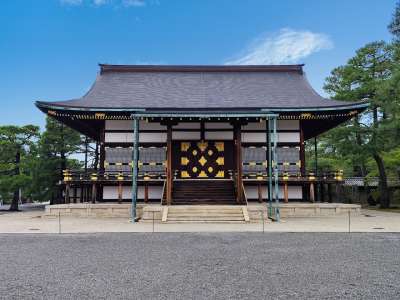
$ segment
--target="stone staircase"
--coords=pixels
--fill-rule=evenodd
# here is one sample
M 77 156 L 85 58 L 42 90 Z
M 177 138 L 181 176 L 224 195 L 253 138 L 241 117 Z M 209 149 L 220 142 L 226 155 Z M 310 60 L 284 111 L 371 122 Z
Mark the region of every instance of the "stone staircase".
M 169 223 L 242 223 L 249 222 L 249 217 L 247 209 L 247 206 L 233 205 L 181 205 L 177 206 L 171 205 L 173 206 L 164 206 L 162 214 L 162 222 Z
M 234 185 L 233 180 L 215 179 L 202 179 L 188 180 L 178 180 L 174 181 L 173 186 L 172 197 L 174 205 L 232 205 L 236 204 Z

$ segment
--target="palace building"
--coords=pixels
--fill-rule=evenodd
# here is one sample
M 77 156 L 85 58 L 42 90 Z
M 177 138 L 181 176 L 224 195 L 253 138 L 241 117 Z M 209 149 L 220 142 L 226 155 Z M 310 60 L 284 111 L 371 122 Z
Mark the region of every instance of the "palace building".
M 304 142 L 350 119 L 369 105 L 363 102 L 348 102 L 325 99 L 313 90 L 305 76 L 302 65 L 242 66 L 107 65 L 101 64 L 99 73 L 93 85 L 83 97 L 65 101 L 47 102 L 39 101 L 35 103 L 41 111 L 98 142 L 100 146 L 98 168 L 85 172 L 65 169 L 64 185 L 64 202 L 121 202 L 132 201 L 132 215 L 136 216 L 136 203 L 157 203 L 161 205 L 228 204 L 246 205 L 250 202 L 281 202 L 285 203 L 307 201 L 314 202 L 319 196 L 317 191 L 325 186 L 341 181 L 341 174 L 337 172 L 318 174 L 306 171 Z

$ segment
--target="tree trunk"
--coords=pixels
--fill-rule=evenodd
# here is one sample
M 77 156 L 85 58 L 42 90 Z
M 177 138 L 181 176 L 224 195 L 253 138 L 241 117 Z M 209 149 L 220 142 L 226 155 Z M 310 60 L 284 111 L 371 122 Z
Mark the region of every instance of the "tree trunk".
M 356 131 L 356 140 L 358 147 L 361 147 L 362 145 L 362 139 L 360 134 L 358 130 L 360 128 L 359 121 L 359 116 L 356 116 L 354 119 L 354 127 L 355 125 L 358 129 Z M 359 169 L 356 173 L 355 176 L 358 176 L 365 177 L 367 172 L 366 171 L 364 160 L 363 160 L 359 162 Z
M 64 126 L 65 125 L 61 124 L 60 133 L 61 140 L 60 155 L 60 165 L 59 182 L 63 180 L 63 171 L 66 170 L 67 167 L 66 162 L 65 147 L 64 140 Z M 63 186 L 60 184 L 58 191 L 58 203 L 63 203 Z
M 88 137 L 85 137 L 85 149 L 84 164 L 84 168 L 85 174 L 87 173 L 88 161 Z
M 19 209 L 19 203 L 20 187 L 17 187 L 14 192 L 13 194 L 13 198 L 9 209 L 11 211 L 18 211 Z M 20 175 L 20 157 L 21 155 L 19 150 L 18 150 L 15 157 L 15 165 L 16 163 L 15 171 L 14 175 L 16 176 Z
M 387 177 L 385 169 L 384 162 L 381 156 L 377 153 L 373 153 L 373 157 L 377 165 L 379 173 L 379 182 L 380 202 L 380 207 L 383 208 L 389 208 L 390 206 L 390 198 L 389 191 L 387 183 Z

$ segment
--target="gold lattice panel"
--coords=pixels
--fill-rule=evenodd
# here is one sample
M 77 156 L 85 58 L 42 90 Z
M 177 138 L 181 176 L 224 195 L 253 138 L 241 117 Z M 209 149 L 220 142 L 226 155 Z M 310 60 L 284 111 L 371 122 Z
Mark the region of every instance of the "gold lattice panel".
M 224 165 L 224 142 L 211 142 L 201 141 L 199 142 L 181 142 L 180 153 L 180 174 L 181 178 L 225 178 Z

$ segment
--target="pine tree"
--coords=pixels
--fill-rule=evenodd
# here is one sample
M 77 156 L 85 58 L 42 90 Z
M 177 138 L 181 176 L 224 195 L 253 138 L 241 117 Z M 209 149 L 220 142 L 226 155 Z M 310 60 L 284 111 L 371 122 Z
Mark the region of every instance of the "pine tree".
M 392 114 L 387 105 L 380 96 L 382 86 L 392 77 L 394 61 L 394 51 L 392 46 L 382 41 L 368 44 L 357 51 L 355 56 L 348 61 L 346 65 L 335 69 L 327 79 L 324 89 L 337 99 L 365 100 L 370 102 L 370 109 L 357 118 L 332 132 L 337 135 L 331 141 L 339 149 L 341 149 L 343 155 L 349 157 L 354 164 L 361 168 L 360 175 L 365 175 L 365 161 L 369 156 L 375 161 L 379 176 L 380 203 L 383 208 L 389 207 L 390 203 L 390 196 L 387 181 L 387 174 L 383 158 L 383 154 L 394 147 L 392 135 L 396 133 L 391 128 L 393 121 Z
M 12 195 L 10 210 L 13 211 L 17 211 L 18 209 L 19 198 L 21 189 L 28 188 L 32 181 L 32 174 L 30 166 L 30 162 L 32 162 L 35 151 L 35 145 L 36 141 L 39 136 L 39 130 L 38 126 L 29 125 L 21 127 L 15 126 L 0 126 L 0 191 L 2 199 L 7 199 Z
M 400 1 L 396 3 L 395 11 L 393 14 L 392 20 L 388 27 L 390 33 L 393 34 L 395 40 L 400 41 Z
M 39 142 L 39 158 L 36 167 L 35 186 L 36 184 L 37 197 L 39 197 L 43 200 L 48 200 L 53 201 L 61 198 L 61 190 L 57 187 L 63 178 L 63 170 L 70 168 L 81 168 L 79 160 L 70 158 L 70 156 L 79 152 L 82 144 L 81 137 L 79 133 L 54 119 L 48 117 L 46 120 L 46 129 Z

